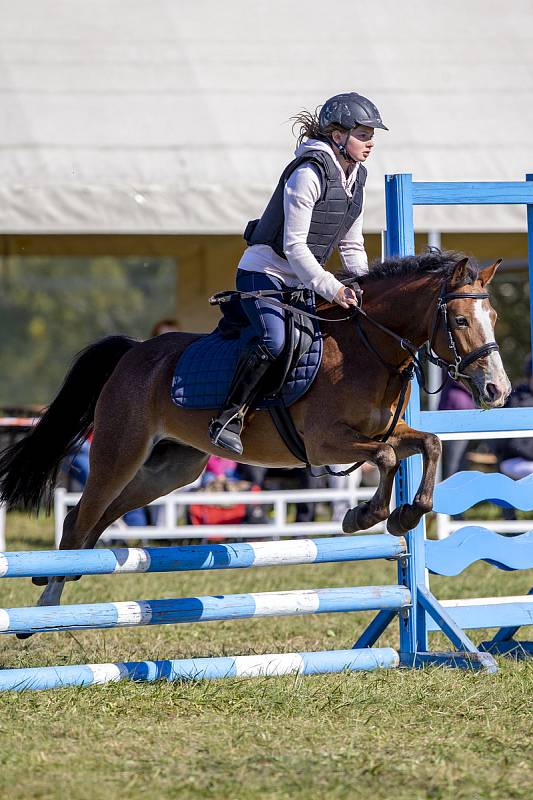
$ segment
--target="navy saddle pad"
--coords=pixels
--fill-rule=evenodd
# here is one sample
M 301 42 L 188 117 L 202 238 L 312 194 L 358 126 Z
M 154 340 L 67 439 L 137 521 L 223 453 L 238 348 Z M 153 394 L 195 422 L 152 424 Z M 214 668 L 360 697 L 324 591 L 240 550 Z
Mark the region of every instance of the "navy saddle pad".
M 242 329 L 240 337 L 230 339 L 223 337 L 217 328 L 213 333 L 202 337 L 189 346 L 179 359 L 175 371 L 172 383 L 171 395 L 174 403 L 184 408 L 207 409 L 217 409 L 222 406 L 227 395 L 239 356 L 243 350 L 250 346 L 250 341 L 255 335 L 250 325 Z M 313 338 L 311 346 L 300 358 L 297 364 L 289 371 L 281 392 L 277 395 L 266 395 L 258 399 L 255 405 L 259 410 L 281 404 L 288 406 L 300 399 L 310 387 L 316 375 L 322 356 L 322 338 L 317 321 L 313 319 Z

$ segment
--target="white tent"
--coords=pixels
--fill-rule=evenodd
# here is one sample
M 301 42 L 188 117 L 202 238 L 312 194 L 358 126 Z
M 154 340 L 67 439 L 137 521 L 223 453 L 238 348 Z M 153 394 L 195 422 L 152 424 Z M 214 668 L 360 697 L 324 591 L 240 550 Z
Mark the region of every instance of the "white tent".
M 376 232 L 384 227 L 383 174 L 412 171 L 415 180 L 522 180 L 533 168 L 533 6 L 530 0 L 515 0 L 504 8 L 493 0 L 450 0 L 440 4 L 417 0 L 387 0 L 290 3 L 279 0 L 196 0 L 192 3 L 155 0 L 0 0 L 0 233 L 240 233 L 248 219 L 260 214 L 295 145 L 288 118 L 303 108 L 314 108 L 333 93 L 354 89 L 374 99 L 391 133 L 379 132 L 369 171 L 365 229 Z M 451 207 L 418 211 L 417 222 L 420 227 L 459 231 L 524 231 L 524 208 L 503 207 Z

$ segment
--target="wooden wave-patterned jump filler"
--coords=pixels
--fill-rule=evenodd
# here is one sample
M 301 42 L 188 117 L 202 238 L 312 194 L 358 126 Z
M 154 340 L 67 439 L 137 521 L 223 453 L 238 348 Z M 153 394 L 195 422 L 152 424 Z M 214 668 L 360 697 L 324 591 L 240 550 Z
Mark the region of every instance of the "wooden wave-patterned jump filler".
M 426 541 L 426 566 L 434 574 L 454 576 L 459 574 L 476 561 L 482 560 L 508 571 L 533 569 L 533 530 L 511 538 L 505 537 L 481 526 L 467 525 L 457 530 L 451 537 L 440 541 Z
M 483 473 L 476 471 L 461 471 L 451 476 L 439 486 L 438 506 L 446 505 L 448 514 L 459 514 L 489 497 L 498 503 L 524 511 L 530 510 L 533 487 L 533 474 L 516 481 L 501 473 Z

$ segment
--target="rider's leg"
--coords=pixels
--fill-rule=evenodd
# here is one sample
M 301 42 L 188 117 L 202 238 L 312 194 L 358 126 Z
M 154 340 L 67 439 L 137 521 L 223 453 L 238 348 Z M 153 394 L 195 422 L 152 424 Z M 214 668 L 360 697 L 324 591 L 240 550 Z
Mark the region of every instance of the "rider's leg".
M 209 431 L 211 441 L 218 446 L 240 455 L 243 449 L 240 437 L 242 430 L 245 413 L 258 395 L 264 378 L 274 360 L 280 355 L 285 343 L 285 320 L 284 311 L 260 300 L 248 299 L 242 301 L 242 305 L 257 336 L 250 348 L 241 354 L 227 397 L 223 406 L 216 418 L 211 421 Z M 282 289 L 286 288 L 280 281 L 265 274 L 240 270 L 237 275 L 237 288 L 241 291 L 252 291 Z
M 239 361 L 227 396 L 223 407 L 219 412 L 217 417 L 211 420 L 209 428 L 209 435 L 212 443 L 229 451 L 236 454 L 242 454 L 243 448 L 240 437 L 245 413 L 253 402 L 259 391 L 259 385 L 272 364 L 272 359 L 265 348 L 255 339 L 255 345 L 243 353 Z
M 243 298 L 241 304 L 258 338 L 267 350 L 272 358 L 277 358 L 281 353 L 285 344 L 285 311 L 261 299 L 249 299 Z M 264 273 L 252 272 L 238 269 L 236 282 L 236 286 L 239 291 L 250 292 L 279 290 L 286 291 L 288 287 L 280 280 Z M 282 295 L 275 295 L 274 300 L 283 300 Z

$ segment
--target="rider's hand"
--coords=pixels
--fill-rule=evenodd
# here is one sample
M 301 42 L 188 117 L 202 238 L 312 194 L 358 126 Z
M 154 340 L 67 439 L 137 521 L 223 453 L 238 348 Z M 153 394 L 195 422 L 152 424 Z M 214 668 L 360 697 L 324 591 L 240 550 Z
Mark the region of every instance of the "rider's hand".
M 352 306 L 358 306 L 357 296 L 352 288 L 346 286 L 342 286 L 336 294 L 334 298 L 334 302 L 346 309 L 350 308 Z

